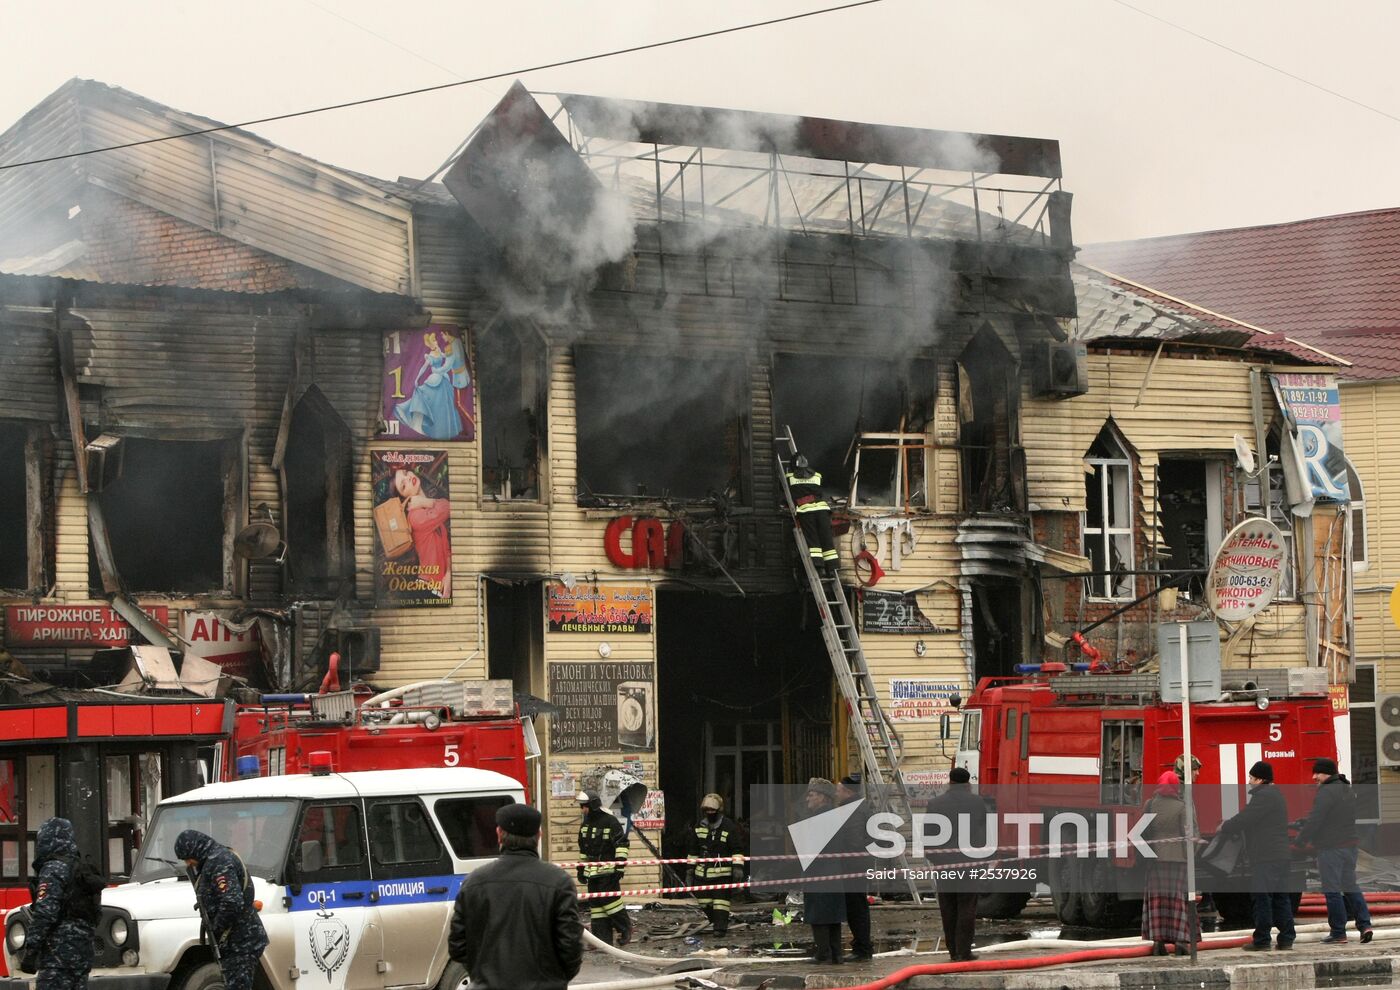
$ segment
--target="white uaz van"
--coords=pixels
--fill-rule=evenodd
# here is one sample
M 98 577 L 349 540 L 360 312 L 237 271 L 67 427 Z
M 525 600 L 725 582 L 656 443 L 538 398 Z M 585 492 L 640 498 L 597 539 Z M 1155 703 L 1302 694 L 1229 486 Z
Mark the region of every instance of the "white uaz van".
M 172 865 L 175 837 L 186 828 L 205 832 L 235 851 L 249 870 L 269 940 L 257 986 L 277 990 L 369 990 L 398 987 L 455 990 L 466 982 L 462 967 L 448 959 L 446 935 L 454 900 L 465 874 L 496 856 L 495 812 L 501 805 L 524 801 L 522 784 L 501 774 L 480 769 L 430 768 L 266 777 L 210 785 L 161 801 L 151 822 L 131 882 L 105 890 L 93 987 L 109 990 L 212 990 L 223 982 L 209 946 L 200 942 L 200 921 L 183 867 Z M 29 920 L 28 908 L 17 908 L 5 918 L 5 955 L 12 974 Z M 16 990 L 34 982 L 32 977 L 0 980 L 0 990 Z

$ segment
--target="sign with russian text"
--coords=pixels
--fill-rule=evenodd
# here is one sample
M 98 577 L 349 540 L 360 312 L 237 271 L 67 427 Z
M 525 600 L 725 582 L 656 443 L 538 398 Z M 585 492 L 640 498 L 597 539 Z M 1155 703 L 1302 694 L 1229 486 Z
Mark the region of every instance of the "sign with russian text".
M 257 625 L 253 622 L 244 632 L 239 632 L 225 624 L 228 613 L 188 610 L 180 615 L 180 637 L 185 643 L 185 655 L 198 657 L 217 665 L 229 674 L 256 680 L 256 671 L 261 659 L 261 647 Z
M 1276 525 L 1262 518 L 1249 518 L 1234 528 L 1226 537 L 1217 553 L 1207 579 L 1209 605 L 1218 620 L 1238 622 L 1258 612 L 1272 603 L 1280 587 L 1285 550 L 1281 532 Z
M 609 634 L 650 633 L 653 626 L 653 592 L 649 586 L 586 586 L 581 583 L 571 590 L 561 583 L 553 582 L 548 586 L 549 630 L 553 632 L 605 633 Z
M 634 815 L 632 819 L 633 828 L 653 830 L 664 830 L 666 820 L 664 792 L 659 790 L 649 790 L 640 808 Z
M 1335 376 L 1326 374 L 1273 374 L 1272 378 L 1279 401 L 1296 425 L 1311 494 L 1314 499 L 1336 502 L 1350 502 L 1350 496 L 1346 460 L 1344 455 L 1339 390 Z
M 451 441 L 470 441 L 475 439 L 473 381 L 470 369 L 468 338 L 454 325 L 432 325 L 422 330 L 395 331 L 385 334 L 383 342 L 384 366 L 379 437 L 384 439 Z
M 955 633 L 956 629 L 937 626 L 923 613 L 914 593 L 886 592 L 865 589 L 860 592 L 861 602 L 862 631 L 868 633 L 918 634 Z
M 68 647 L 125 647 L 133 642 L 134 629 L 111 607 L 102 605 L 13 605 L 5 609 L 5 643 L 9 646 Z M 145 612 L 163 626 L 169 626 L 169 609 L 165 606 L 144 607 Z
M 371 451 L 371 473 L 375 530 L 374 561 L 374 599 L 378 607 L 442 606 L 452 604 L 452 553 L 450 527 L 451 505 L 446 451 L 376 451 Z
M 650 662 L 554 662 L 549 665 L 549 701 L 562 710 L 551 718 L 551 752 L 612 752 L 632 750 L 651 751 L 655 746 L 654 668 Z
M 961 692 L 956 682 L 929 678 L 890 678 L 890 717 L 892 721 L 915 722 L 936 720 L 940 715 L 954 711 L 950 702 L 951 695 Z

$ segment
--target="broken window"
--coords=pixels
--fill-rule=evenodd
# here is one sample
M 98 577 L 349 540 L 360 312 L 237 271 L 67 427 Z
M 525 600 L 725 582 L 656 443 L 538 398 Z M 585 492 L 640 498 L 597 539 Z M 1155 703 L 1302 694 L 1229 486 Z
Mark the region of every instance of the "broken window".
M 289 585 L 295 594 L 336 597 L 342 582 L 353 575 L 353 491 L 351 438 L 349 430 L 321 391 L 312 385 L 293 409 L 285 453 L 286 503 Z
M 171 592 L 200 593 L 231 590 L 233 525 L 239 517 L 237 501 L 241 491 L 241 444 L 234 440 L 199 441 L 128 438 L 124 442 L 122 475 L 97 495 L 108 533 L 113 562 L 122 585 L 133 592 Z M 90 575 L 94 589 L 104 586 L 94 554 L 90 560 Z
M 1249 477 L 1245 486 L 1245 507 L 1249 515 L 1266 517 L 1279 528 L 1284 548 L 1280 584 L 1276 600 L 1293 600 L 1297 598 L 1295 544 L 1292 514 L 1285 486 L 1284 472 L 1280 466 L 1278 433 L 1276 429 L 1268 435 L 1265 462 L 1254 475 Z
M 679 351 L 577 345 L 574 350 L 577 409 L 577 455 L 578 485 L 580 497 L 603 496 L 704 499 L 719 494 L 739 501 L 745 497 L 743 465 L 747 458 L 748 401 L 745 358 L 737 354 L 684 354 Z
M 1205 575 L 1223 536 L 1223 464 L 1217 460 L 1185 459 L 1162 459 L 1158 467 L 1157 492 L 1160 509 L 1160 535 L 1165 544 L 1162 555 L 1166 559 L 1165 568 L 1175 571 L 1199 571 L 1180 585 L 1184 594 L 1193 601 L 1202 601 L 1205 591 Z
M 1133 571 L 1133 490 L 1131 458 L 1111 427 L 1104 427 L 1085 459 L 1086 508 L 1082 526 L 1084 552 L 1091 562 L 1090 575 L 1085 578 L 1085 591 L 1089 598 L 1124 600 L 1132 597 L 1134 586 Z
M 832 493 L 851 491 L 855 504 L 921 506 L 928 504 L 928 450 L 925 439 L 932 425 L 937 387 L 937 363 L 922 359 L 901 361 L 806 355 L 780 354 L 774 358 L 772 390 L 775 433 L 780 436 L 790 427 L 799 450 L 806 456 Z M 892 438 L 871 438 L 865 444 L 857 444 L 862 434 L 898 434 Z M 859 445 L 859 482 L 855 477 Z
M 544 384 L 547 380 L 544 345 L 537 339 L 530 339 L 529 328 L 502 322 L 476 336 L 477 387 L 481 409 L 480 433 L 482 444 L 483 491 L 487 497 L 503 500 L 536 500 L 540 499 L 540 452 L 545 404 Z
M 1351 462 L 1347 459 L 1347 473 L 1350 497 L 1347 509 L 1351 529 L 1352 551 L 1353 570 L 1362 571 L 1369 569 L 1369 548 L 1364 488 L 1359 476 Z
M 964 510 L 968 512 L 991 511 L 1025 511 L 1024 454 L 1018 447 L 1016 434 L 1019 388 L 1016 362 L 991 326 L 984 326 L 971 340 L 958 358 L 958 409 Z
M 1 423 L 0 428 L 0 549 L 0 588 L 17 590 L 30 588 L 28 537 L 30 529 L 28 467 L 26 453 L 29 428 L 16 424 Z

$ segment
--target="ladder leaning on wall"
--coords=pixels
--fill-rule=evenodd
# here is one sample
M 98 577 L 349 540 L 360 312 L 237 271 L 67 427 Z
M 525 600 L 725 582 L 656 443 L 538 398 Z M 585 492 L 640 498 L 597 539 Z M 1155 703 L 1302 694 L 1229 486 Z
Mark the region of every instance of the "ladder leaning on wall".
M 904 754 L 899 736 L 881 706 L 840 578 L 836 573 L 825 577 L 816 569 L 798 519 L 788 480 L 789 461 L 784 459 L 780 446 L 786 443 L 789 458 L 795 457 L 797 448 L 789 426 L 774 444 L 778 482 L 791 518 L 799 565 L 818 604 L 822 633 L 838 686 L 853 721 L 860 727 L 854 734 L 860 749 L 866 793 L 875 810 L 895 813 L 905 824 L 904 831 L 913 825 L 913 813 L 901 766 Z M 901 853 L 894 864 L 904 870 L 912 899 L 918 904 L 922 899 L 919 886 L 910 876 L 908 858 Z

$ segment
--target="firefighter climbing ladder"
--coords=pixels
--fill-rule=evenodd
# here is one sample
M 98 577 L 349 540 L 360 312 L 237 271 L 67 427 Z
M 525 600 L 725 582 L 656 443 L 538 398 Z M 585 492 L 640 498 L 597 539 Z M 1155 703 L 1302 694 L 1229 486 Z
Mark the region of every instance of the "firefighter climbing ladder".
M 881 706 L 839 575 L 822 576 L 817 570 L 797 517 L 793 498 L 787 479 L 789 464 L 783 457 L 779 445 L 786 443 L 790 458 L 798 451 L 789 426 L 774 444 L 778 479 L 791 520 L 798 559 L 819 605 L 823 637 L 839 688 L 853 719 L 859 722 L 863 731 L 854 733 L 860 748 L 867 790 L 878 810 L 887 810 L 900 816 L 905 823 L 913 823 L 912 811 L 901 767 L 903 756 L 901 741 Z M 919 886 L 911 877 L 908 888 L 916 904 L 922 900 Z M 909 878 L 907 858 L 901 854 L 895 862 Z

